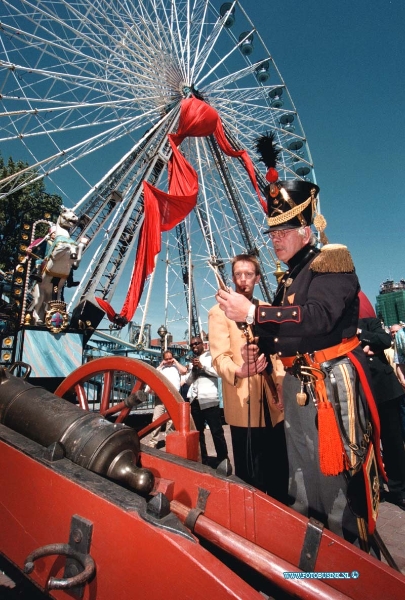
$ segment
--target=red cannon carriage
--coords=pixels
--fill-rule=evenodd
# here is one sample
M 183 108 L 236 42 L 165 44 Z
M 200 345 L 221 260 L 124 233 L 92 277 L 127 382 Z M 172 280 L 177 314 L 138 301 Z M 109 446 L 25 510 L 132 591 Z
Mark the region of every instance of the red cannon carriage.
M 233 476 L 227 460 L 215 470 L 198 462 L 198 433 L 191 428 L 189 406 L 149 365 L 133 359 L 103 358 L 80 367 L 65 380 L 54 394 L 33 386 L 3 370 L 0 377 L 0 459 L 1 467 L 0 508 L 0 552 L 6 560 L 53 598 L 113 599 L 208 598 L 306 598 L 399 599 L 405 596 L 405 578 L 398 572 L 341 539 L 313 520 L 309 520 Z M 167 437 L 166 452 L 143 446 L 142 439 L 157 422 L 137 432 L 120 423 L 131 409 L 145 382 L 160 396 L 177 430 Z M 114 371 L 130 373 L 135 382 L 126 401 L 110 407 L 109 401 Z M 82 410 L 89 404 L 87 383 L 100 373 L 104 382 L 99 413 L 90 415 Z M 105 419 L 114 412 L 114 423 Z M 74 405 L 73 398 L 82 406 Z

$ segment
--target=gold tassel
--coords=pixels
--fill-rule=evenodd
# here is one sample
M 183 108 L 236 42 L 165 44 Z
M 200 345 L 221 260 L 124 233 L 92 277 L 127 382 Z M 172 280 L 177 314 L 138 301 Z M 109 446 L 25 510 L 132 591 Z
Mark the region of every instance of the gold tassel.
M 329 244 L 328 239 L 324 231 L 327 225 L 327 222 L 325 218 L 318 210 L 318 201 L 314 197 L 314 202 L 313 209 L 314 213 L 316 213 L 314 218 L 313 223 L 315 227 L 320 234 L 320 241 L 322 245 Z
M 304 390 L 304 385 L 303 381 L 301 381 L 300 392 L 299 391 L 296 395 L 296 400 L 299 406 L 305 406 L 307 402 L 307 395 Z
M 328 273 L 351 273 L 355 270 L 352 258 L 349 251 L 346 246 L 339 244 L 327 244 L 321 248 L 320 252 L 312 262 L 310 268 L 313 272 Z

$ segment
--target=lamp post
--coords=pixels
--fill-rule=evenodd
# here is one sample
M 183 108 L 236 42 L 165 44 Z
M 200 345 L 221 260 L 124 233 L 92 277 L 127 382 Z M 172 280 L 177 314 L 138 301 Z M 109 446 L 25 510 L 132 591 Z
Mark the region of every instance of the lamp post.
M 166 343 L 166 337 L 168 332 L 165 326 L 163 325 L 161 325 L 157 331 L 158 334 L 160 338 L 161 348 L 162 354 L 165 349 Z

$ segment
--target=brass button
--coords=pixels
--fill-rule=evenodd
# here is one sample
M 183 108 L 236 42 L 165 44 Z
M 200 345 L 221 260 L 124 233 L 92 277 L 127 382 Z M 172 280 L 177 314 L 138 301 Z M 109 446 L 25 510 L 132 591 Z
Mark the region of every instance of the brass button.
M 278 353 L 279 356 L 282 356 L 282 352 L 280 350 Z
M 297 314 L 297 311 L 293 311 L 292 314 L 292 316 L 295 316 L 293 317 L 297 316 L 298 312 Z
M 261 313 L 262 318 L 263 317 L 267 314 L 263 311 Z
M 274 342 L 276 343 L 280 340 L 278 338 L 274 338 Z
M 282 315 L 282 314 L 279 310 L 277 313 L 277 317 L 281 317 Z

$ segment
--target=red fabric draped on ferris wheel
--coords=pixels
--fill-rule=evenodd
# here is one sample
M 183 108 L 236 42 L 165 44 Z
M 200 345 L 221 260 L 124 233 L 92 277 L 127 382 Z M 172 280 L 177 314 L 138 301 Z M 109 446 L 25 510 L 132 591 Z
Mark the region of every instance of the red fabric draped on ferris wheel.
M 153 272 L 155 265 L 155 256 L 161 251 L 161 232 L 170 230 L 183 220 L 196 205 L 198 192 L 198 175 L 177 148 L 186 137 L 203 137 L 214 134 L 219 146 L 226 155 L 241 158 L 264 211 L 268 210 L 266 203 L 261 197 L 256 178 L 253 164 L 246 150 L 234 150 L 226 138 L 219 115 L 214 108 L 195 97 L 182 100 L 177 134 L 167 134 L 173 153 L 168 165 L 169 192 L 165 193 L 143 180 L 144 198 L 144 220 L 139 237 L 136 258 L 127 295 L 121 311 L 118 316 L 109 303 L 101 298 L 95 298 L 111 321 L 122 322 L 128 321 L 133 317 L 143 291 L 146 279 Z

